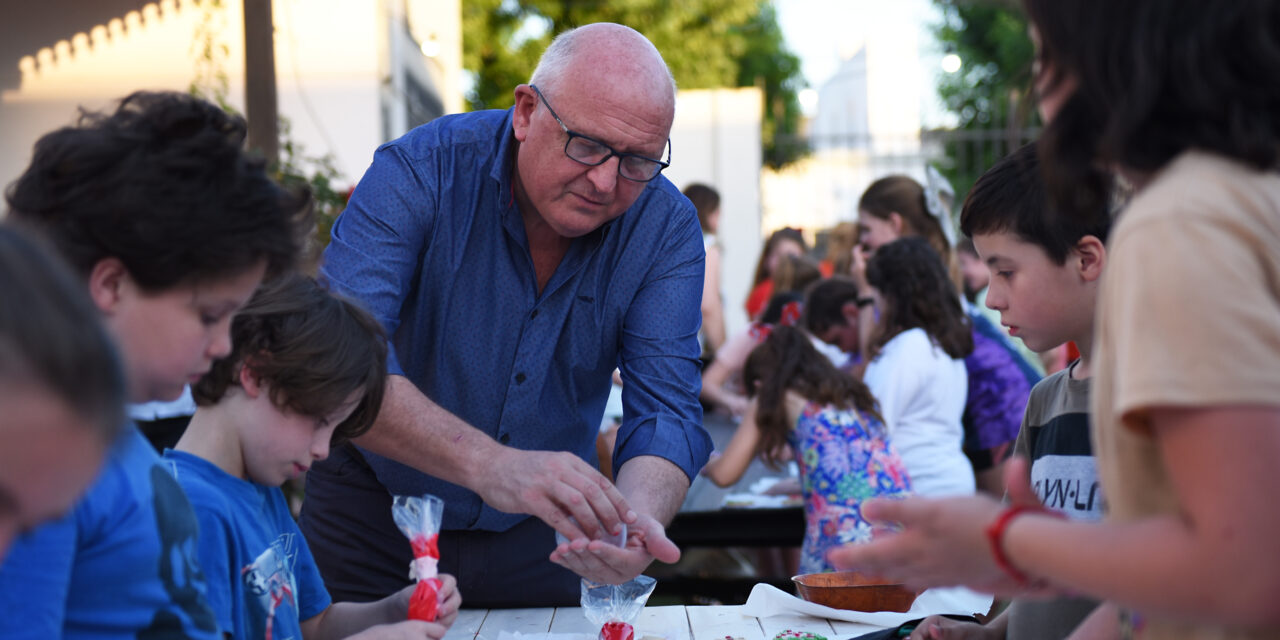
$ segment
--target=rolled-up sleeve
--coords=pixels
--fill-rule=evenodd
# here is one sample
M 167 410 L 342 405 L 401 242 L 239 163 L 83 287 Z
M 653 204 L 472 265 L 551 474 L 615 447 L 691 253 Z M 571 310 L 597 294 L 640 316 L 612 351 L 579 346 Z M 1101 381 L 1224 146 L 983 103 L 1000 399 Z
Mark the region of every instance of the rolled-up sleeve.
M 381 322 L 390 337 L 398 328 L 402 306 L 413 276 L 419 265 L 436 209 L 437 186 L 430 157 L 407 157 L 404 149 L 393 142 L 378 149 L 371 165 L 358 184 L 346 208 L 333 226 L 331 242 L 325 250 L 321 278 L 335 291 L 356 299 Z M 405 375 L 393 347 L 388 353 L 388 371 L 393 374 Z
M 648 455 L 664 458 L 679 466 L 692 480 L 708 459 L 713 444 L 702 425 L 702 410 L 698 400 L 701 383 L 697 334 L 701 324 L 700 306 L 704 276 L 705 253 L 695 215 L 691 211 L 668 230 L 660 256 L 626 312 L 622 337 L 621 363 L 624 415 L 614 453 L 614 468 L 618 469 L 633 457 Z

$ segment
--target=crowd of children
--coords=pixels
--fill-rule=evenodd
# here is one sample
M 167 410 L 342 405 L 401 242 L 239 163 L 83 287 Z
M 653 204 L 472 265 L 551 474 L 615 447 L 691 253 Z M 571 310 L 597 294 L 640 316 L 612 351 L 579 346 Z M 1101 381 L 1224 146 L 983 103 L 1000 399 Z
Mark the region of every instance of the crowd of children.
M 320 304 L 329 294 L 289 277 L 287 286 L 265 288 L 253 308 L 262 313 L 297 312 L 275 327 L 238 319 L 237 351 L 230 338 L 233 321 L 263 281 L 287 277 L 310 223 L 307 195 L 284 190 L 268 177 L 263 161 L 244 152 L 245 123 L 213 104 L 184 94 L 139 92 L 126 97 L 112 113 L 84 113 L 76 124 L 47 134 L 37 143 L 30 165 L 6 193 L 10 213 L 0 233 L 0 286 L 8 296 L 0 320 L 0 376 L 5 377 L 4 470 L 6 504 L 5 539 L 23 529 L 0 566 L 0 636 L 7 638 L 98 637 L 180 638 L 271 637 L 273 629 L 301 628 L 303 637 L 442 637 L 458 602 L 450 580 L 441 592 L 444 617 L 437 623 L 407 621 L 407 599 L 401 597 L 369 611 L 331 611 L 324 589 L 307 570 L 307 555 L 277 488 L 291 468 L 324 456 L 335 427 L 359 404 L 356 428 L 367 427 L 377 409 L 385 355 L 377 325 L 345 303 Z M 179 461 L 166 465 L 134 425 L 124 426 L 123 401 L 171 400 L 199 381 L 206 401 L 237 401 L 254 446 L 236 440 L 235 430 L 195 430 Z M 225 491 L 194 492 L 200 472 L 180 473 L 186 464 L 218 479 Z M 28 234 L 46 241 L 79 278 L 60 270 Z M 355 323 L 364 339 L 335 340 Z M 345 395 L 289 395 L 296 387 Z M 357 372 L 333 368 L 339 360 Z
M 821 264 L 807 258 L 804 236 L 792 228 L 773 233 L 760 257 L 747 307 L 754 322 L 738 335 L 725 337 L 718 273 L 707 273 L 704 401 L 742 419 L 729 445 L 701 471 L 721 487 L 737 482 L 753 459 L 797 462 L 807 519 L 800 569 L 806 573 L 852 567 L 919 586 L 963 585 L 1010 597 L 1007 609 L 984 625 L 931 616 L 915 627 L 911 638 L 1266 638 L 1280 633 L 1280 512 L 1271 506 L 1271 462 L 1280 455 L 1280 132 L 1274 120 L 1280 94 L 1269 72 L 1280 66 L 1280 9 L 1267 0 L 1066 3 L 1024 0 L 1037 50 L 1035 82 L 1046 127 L 1042 138 L 1003 158 L 975 183 L 961 207 L 958 245 L 938 187 L 895 175 L 873 182 L 859 202 L 859 224 L 840 229 L 838 248 Z M 210 103 L 182 94 L 142 92 L 40 138 L 28 169 L 6 191 L 9 212 L 0 234 L 0 560 L 0 637 L 442 638 L 462 604 L 453 576 L 442 576 L 436 622 L 406 620 L 412 586 L 372 603 L 333 603 L 280 486 L 372 426 L 385 394 L 388 351 L 382 327 L 364 309 L 294 270 L 309 219 L 307 194 L 281 188 L 243 147 L 245 123 Z M 190 384 L 198 410 L 176 446 L 160 457 L 124 414 L 124 403 L 175 399 Z M 708 254 L 717 253 L 718 194 L 698 184 L 685 193 L 698 204 Z M 1046 377 L 1035 357 L 1071 343 L 1080 356 Z

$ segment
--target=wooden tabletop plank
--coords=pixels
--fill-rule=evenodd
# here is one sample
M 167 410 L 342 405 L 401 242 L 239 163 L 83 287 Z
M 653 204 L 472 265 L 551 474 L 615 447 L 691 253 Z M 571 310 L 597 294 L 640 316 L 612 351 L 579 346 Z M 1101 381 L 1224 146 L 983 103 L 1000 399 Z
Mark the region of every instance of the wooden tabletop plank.
M 884 629 L 885 627 L 863 623 L 835 620 L 830 620 L 829 622 L 833 629 L 836 636 L 841 640 L 845 640 L 876 631 Z
M 482 626 L 488 611 L 484 609 L 461 609 L 453 624 L 442 640 L 474 640 Z
M 585 633 L 595 636 L 599 634 L 600 627 L 589 622 L 580 607 L 557 608 L 551 622 L 550 631 L 554 633 Z
M 666 637 L 670 640 L 691 640 L 692 634 L 685 606 L 661 606 L 659 607 L 647 607 L 642 611 L 635 624 L 636 634 L 636 640 L 640 640 L 645 635 L 654 635 Z
M 476 636 L 477 640 L 497 640 L 500 631 L 527 633 L 545 633 L 549 631 L 554 616 L 555 608 L 537 608 L 535 609 L 492 609 L 486 617 L 480 630 Z
M 771 640 L 784 631 L 810 632 L 830 639 L 836 633 L 827 619 L 798 614 L 780 614 L 758 619 L 765 640 Z
M 727 638 L 747 640 L 765 640 L 760 624 L 755 618 L 742 616 L 741 606 L 702 606 L 686 608 L 694 640 L 723 640 Z

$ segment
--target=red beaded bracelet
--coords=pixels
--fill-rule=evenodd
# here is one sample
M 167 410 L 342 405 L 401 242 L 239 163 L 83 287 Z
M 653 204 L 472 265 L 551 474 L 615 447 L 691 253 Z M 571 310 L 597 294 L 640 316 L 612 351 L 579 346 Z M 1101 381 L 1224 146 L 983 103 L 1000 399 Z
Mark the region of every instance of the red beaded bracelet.
M 1042 514 L 1064 519 L 1064 514 L 1049 509 L 1041 505 L 1020 504 L 1007 507 L 985 530 L 996 565 L 1013 579 L 1020 587 L 1025 588 L 1035 586 L 1030 577 L 1013 565 L 1005 552 L 1003 545 L 1003 539 L 1009 525 L 1016 516 L 1029 512 Z

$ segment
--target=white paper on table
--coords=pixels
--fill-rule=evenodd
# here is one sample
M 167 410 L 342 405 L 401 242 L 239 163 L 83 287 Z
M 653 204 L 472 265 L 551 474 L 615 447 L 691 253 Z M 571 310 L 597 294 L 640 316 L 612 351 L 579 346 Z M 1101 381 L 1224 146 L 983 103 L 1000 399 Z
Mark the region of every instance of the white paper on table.
M 534 633 L 511 632 L 503 630 L 499 632 L 498 640 L 596 640 L 597 636 L 585 633 L 554 633 L 550 632 Z
M 908 612 L 864 612 L 836 609 L 803 600 L 768 584 L 760 583 L 755 586 L 741 611 L 744 616 L 763 618 L 775 615 L 797 613 L 816 617 L 875 625 L 883 627 L 894 627 L 908 621 L 936 614 L 950 614 L 971 615 L 975 613 L 987 614 L 992 602 L 992 596 L 978 593 L 963 587 L 929 589 L 919 595 Z
M 599 634 L 579 633 L 554 633 L 550 632 L 534 633 L 511 632 L 503 630 L 499 632 L 497 640 L 598 640 Z M 637 628 L 633 631 L 635 639 L 640 640 L 646 637 L 660 638 L 664 640 L 689 640 L 688 632 L 677 629 L 669 629 L 660 631 L 652 630 L 643 631 Z
M 722 501 L 722 508 L 781 508 L 794 505 L 794 501 L 789 501 L 791 497 L 784 495 L 763 495 L 752 493 L 733 493 L 725 495 Z
M 763 495 L 771 488 L 779 482 L 783 480 L 783 478 L 774 476 L 767 476 L 758 479 L 750 485 L 749 489 L 750 493 Z

